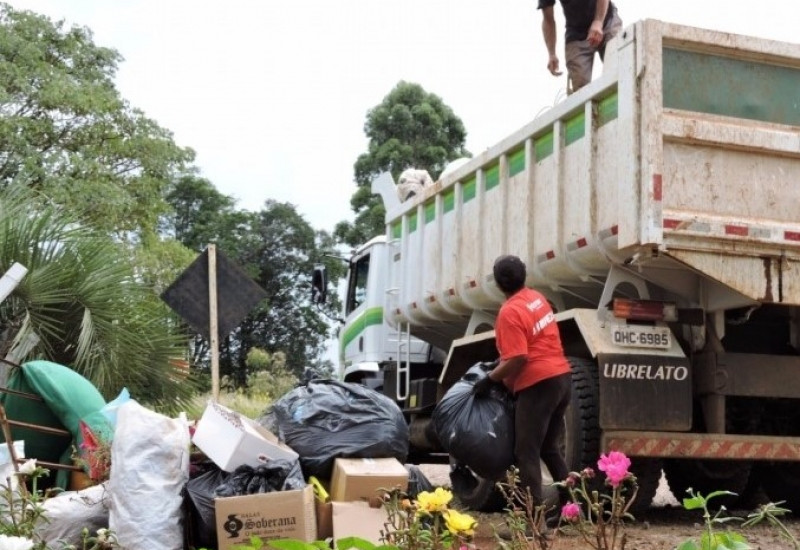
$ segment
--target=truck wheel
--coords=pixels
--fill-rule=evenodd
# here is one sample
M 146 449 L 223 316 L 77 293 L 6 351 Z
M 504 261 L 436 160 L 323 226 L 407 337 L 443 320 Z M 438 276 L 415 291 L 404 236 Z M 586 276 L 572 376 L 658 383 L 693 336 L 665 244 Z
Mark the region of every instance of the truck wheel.
M 664 461 L 664 468 L 668 484 L 673 495 L 679 502 L 684 498 L 688 497 L 687 489 L 692 488 L 695 494 L 699 493 L 705 496 L 714 491 L 726 490 L 734 493 L 738 496 L 719 496 L 710 501 L 710 507 L 716 509 L 723 505 L 729 509 L 733 507 L 747 486 L 752 464 L 744 461 L 715 460 L 671 459 Z
M 488 480 L 475 475 L 468 467 L 451 459 L 451 469 L 450 474 L 451 486 L 454 494 L 464 506 L 474 511 L 487 512 L 496 512 L 501 510 L 507 505 L 504 496 L 496 486 L 496 480 Z
M 569 361 L 572 369 L 572 393 L 571 402 L 565 415 L 566 430 L 565 453 L 566 462 L 569 470 L 579 472 L 588 466 L 594 467 L 599 457 L 600 434 L 599 421 L 599 394 L 598 371 L 596 363 L 582 358 L 570 357 Z
M 572 370 L 572 397 L 570 406 L 565 414 L 566 430 L 565 456 L 569 470 L 579 472 L 588 466 L 595 468 L 600 455 L 599 396 L 599 375 L 597 365 L 594 361 L 575 357 L 568 357 Z M 662 461 L 658 459 L 632 457 L 631 471 L 636 475 L 639 488 L 636 500 L 631 506 L 632 513 L 646 509 L 651 505 L 660 481 L 662 469 Z M 596 482 L 593 488 L 599 490 L 603 489 L 601 478 L 595 477 Z
M 636 499 L 631 506 L 630 511 L 636 512 L 648 509 L 652 504 L 660 483 L 662 474 L 663 461 L 659 458 L 654 458 L 632 457 L 630 471 L 636 476 L 638 485 L 638 491 Z
M 759 467 L 762 473 L 760 477 L 763 489 L 770 501 L 774 503 L 780 501 L 784 501 L 783 506 L 792 510 L 800 510 L 800 464 L 794 463 L 765 463 Z

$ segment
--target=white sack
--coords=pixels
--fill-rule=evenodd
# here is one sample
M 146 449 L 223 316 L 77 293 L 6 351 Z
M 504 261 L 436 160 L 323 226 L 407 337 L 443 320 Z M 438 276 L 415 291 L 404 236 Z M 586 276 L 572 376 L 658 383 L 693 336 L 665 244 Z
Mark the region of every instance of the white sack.
M 98 529 L 107 528 L 109 523 L 109 494 L 105 483 L 77 491 L 65 492 L 46 500 L 43 505 L 45 512 L 41 521 L 36 524 L 35 531 L 37 536 L 51 547 L 56 548 L 57 543 L 73 544 L 78 548 L 82 548 L 82 531 L 84 527 L 88 529 L 90 534 L 94 535 Z
M 190 438 L 186 419 L 172 419 L 147 409 L 132 400 L 120 406 L 117 415 L 117 424 L 111 450 L 112 463 L 109 484 L 111 503 L 109 527 L 117 536 L 120 546 L 126 550 L 153 550 L 155 544 L 162 550 L 183 550 L 182 490 L 188 479 Z

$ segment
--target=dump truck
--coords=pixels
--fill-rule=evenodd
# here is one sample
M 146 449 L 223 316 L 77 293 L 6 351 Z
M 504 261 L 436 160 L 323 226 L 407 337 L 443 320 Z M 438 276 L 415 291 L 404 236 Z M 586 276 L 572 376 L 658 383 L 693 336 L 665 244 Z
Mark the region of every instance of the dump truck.
M 345 299 L 345 318 L 339 334 L 342 378 L 371 385 L 397 400 L 409 420 L 412 450 L 433 453 L 442 450 L 430 426 L 431 412 L 448 388 L 477 362 L 496 359 L 493 322 L 504 299 L 492 276 L 493 261 L 501 254 L 515 254 L 527 263 L 527 285 L 540 291 L 554 308 L 566 354 L 572 363 L 573 397 L 566 418 L 565 454 L 571 470 L 593 465 L 601 453 L 617 449 L 632 458 L 643 502 L 653 496 L 663 472 L 678 499 L 690 487 L 702 492 L 725 489 L 743 496 L 756 488 L 798 510 L 800 505 L 800 70 L 800 45 L 644 19 L 627 27 L 608 46 L 602 75 L 496 144 L 401 202 L 393 178 L 385 173 L 371 185 L 386 207 L 386 233 L 357 248 L 351 259 Z M 495 482 L 475 477 L 452 483 L 458 498 L 475 509 L 489 505 Z

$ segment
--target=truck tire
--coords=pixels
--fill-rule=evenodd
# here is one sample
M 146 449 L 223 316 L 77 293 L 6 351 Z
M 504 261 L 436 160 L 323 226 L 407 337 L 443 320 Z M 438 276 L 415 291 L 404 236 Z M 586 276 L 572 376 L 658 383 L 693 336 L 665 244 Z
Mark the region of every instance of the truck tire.
M 716 497 L 710 501 L 709 506 L 714 509 L 724 506 L 728 509 L 735 507 L 736 503 L 748 484 L 752 463 L 743 461 L 683 459 L 670 459 L 664 461 L 664 468 L 667 482 L 674 497 L 680 502 L 689 496 L 687 489 L 692 488 L 695 494 L 699 493 L 705 496 L 712 492 L 723 490 L 734 492 L 736 496 L 722 496 Z
M 566 431 L 565 452 L 565 458 L 569 471 L 579 472 L 588 466 L 594 467 L 599 457 L 600 439 L 599 414 L 599 394 L 598 369 L 595 361 L 574 357 L 569 357 L 572 373 L 572 391 L 571 402 L 565 414 Z
M 572 370 L 572 400 L 565 416 L 567 434 L 565 448 L 566 463 L 570 471 L 580 472 L 588 466 L 595 469 L 600 455 L 600 440 L 601 430 L 599 424 L 599 376 L 597 364 L 592 360 L 574 357 L 568 357 Z M 630 509 L 633 513 L 649 508 L 656 494 L 662 473 L 662 461 L 658 459 L 632 457 L 631 471 L 636 477 L 639 488 L 637 497 Z M 603 490 L 602 481 L 598 475 L 592 489 Z
M 792 510 L 800 510 L 800 464 L 796 463 L 790 463 L 775 462 L 771 463 L 765 463 L 759 467 L 761 473 L 760 478 L 763 489 L 770 501 L 774 503 L 781 501 L 784 502 L 783 506 Z

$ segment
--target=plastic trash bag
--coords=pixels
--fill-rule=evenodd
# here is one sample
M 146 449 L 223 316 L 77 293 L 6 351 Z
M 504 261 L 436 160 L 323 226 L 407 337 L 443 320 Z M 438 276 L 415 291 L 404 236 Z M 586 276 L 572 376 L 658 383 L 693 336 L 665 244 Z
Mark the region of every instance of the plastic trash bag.
M 411 500 L 416 499 L 420 492 L 430 492 L 434 490 L 434 487 L 430 481 L 418 466 L 410 464 L 406 464 L 404 465 L 409 474 L 407 495 Z
M 106 484 L 100 484 L 78 491 L 63 492 L 54 497 L 46 499 L 42 505 L 44 513 L 37 521 L 35 528 L 36 535 L 49 546 L 61 548 L 68 543 L 78 548 L 83 548 L 82 530 L 86 527 L 92 536 L 98 529 L 107 527 L 109 522 L 109 506 L 110 496 L 107 490 Z
M 242 465 L 238 467 L 220 485 L 216 487 L 214 492 L 217 497 L 229 497 L 289 490 L 298 490 L 304 488 L 306 484 L 303 477 L 299 461 L 279 460 L 273 460 L 268 463 L 254 468 L 248 465 Z
M 111 426 L 115 429 L 117 420 L 117 412 L 122 405 L 130 400 L 130 394 L 128 389 L 124 387 L 116 398 L 106 404 L 100 411 L 105 417 Z
M 311 380 L 308 384 L 291 390 L 274 403 L 258 422 L 274 433 L 300 455 L 300 462 L 305 477 L 314 476 L 328 480 L 331 475 L 333 463 L 336 458 L 395 458 L 403 464 L 408 456 L 409 437 L 408 428 L 402 412 L 396 403 L 386 396 L 363 385 L 332 380 Z
M 197 547 L 214 547 L 217 543 L 217 534 L 215 518 L 215 492 L 217 488 L 225 483 L 232 474 L 215 467 L 189 480 L 185 487 L 185 498 L 187 502 L 189 515 L 189 524 L 192 534 L 192 540 Z
M 115 435 L 111 448 L 112 466 L 108 487 L 111 497 L 108 527 L 116 533 L 120 546 L 126 550 L 153 550 L 155 540 L 160 550 L 183 550 L 183 526 L 182 491 L 188 479 L 190 439 L 187 420 L 183 417 L 172 419 L 145 408 L 133 399 L 119 407 Z
M 482 363 L 478 363 L 469 369 L 465 375 L 449 389 L 432 413 L 432 422 L 438 438 L 443 448 L 459 462 L 469 467 L 475 474 L 487 479 L 500 479 L 514 462 L 514 407 L 512 395 L 500 384 L 493 385 L 487 397 L 475 397 L 472 393 L 474 384 L 487 375 Z

